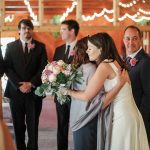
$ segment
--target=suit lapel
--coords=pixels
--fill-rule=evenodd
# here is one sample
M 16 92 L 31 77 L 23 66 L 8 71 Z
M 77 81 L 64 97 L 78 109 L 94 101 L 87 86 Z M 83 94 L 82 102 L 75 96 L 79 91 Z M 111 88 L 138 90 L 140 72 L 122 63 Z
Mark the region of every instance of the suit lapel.
M 130 62 L 129 64 L 128 62 L 127 65 L 129 69 L 129 70 L 134 67 L 135 69 L 136 67 L 136 66 L 140 61 L 143 56 L 144 54 L 145 56 L 145 51 L 143 49 L 139 51 L 134 58 L 138 61 L 137 62 L 135 66 L 131 66 Z
M 140 60 L 140 59 L 145 53 L 143 49 L 138 52 L 140 53 L 137 53 L 137 56 L 136 54 L 135 58 Z
M 20 59 L 23 65 L 24 64 L 25 66 L 25 60 L 24 55 L 23 48 L 22 44 L 20 40 L 17 40 L 17 50 L 16 48 L 17 52 L 18 53 L 15 53 L 19 55 L 18 59 Z
M 65 55 L 66 45 L 63 45 L 61 52 L 61 57 L 62 55 L 63 60 L 65 60 Z
M 33 40 L 32 39 L 31 44 L 35 44 L 35 46 L 32 50 L 31 48 L 28 55 L 28 57 L 27 61 L 26 66 L 28 66 L 28 63 L 29 65 L 33 58 L 33 55 L 36 50 L 37 49 L 35 40 Z

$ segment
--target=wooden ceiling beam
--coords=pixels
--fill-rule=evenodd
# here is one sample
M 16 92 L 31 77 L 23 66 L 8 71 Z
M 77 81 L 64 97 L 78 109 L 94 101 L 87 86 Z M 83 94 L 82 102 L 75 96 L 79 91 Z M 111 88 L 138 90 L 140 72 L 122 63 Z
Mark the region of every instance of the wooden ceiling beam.
M 4 10 L 5 6 L 4 0 L 0 0 L 0 26 L 3 26 L 4 25 L 5 17 L 5 8 Z
M 84 24 L 84 27 L 81 23 L 80 28 L 81 26 L 81 31 L 89 31 L 89 32 L 94 30 L 97 31 L 116 31 L 125 29 L 125 27 L 123 26 L 85 26 Z M 49 25 L 47 26 L 39 26 L 34 28 L 34 32 L 59 32 L 60 30 L 60 25 Z M 2 26 L 4 27 L 0 27 L 0 31 L 4 32 L 7 31 L 18 31 L 17 26 Z M 149 26 L 139 26 L 139 28 L 143 31 L 150 31 L 150 30 Z

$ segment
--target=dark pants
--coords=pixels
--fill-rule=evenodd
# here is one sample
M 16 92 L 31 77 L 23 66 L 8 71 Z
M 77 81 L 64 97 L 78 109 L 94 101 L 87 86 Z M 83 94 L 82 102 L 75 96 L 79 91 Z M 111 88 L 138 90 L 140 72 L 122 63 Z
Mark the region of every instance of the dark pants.
M 143 114 L 142 115 L 145 126 L 148 139 L 148 140 L 150 146 L 150 116 Z
M 60 104 L 56 101 L 55 100 L 56 104 L 57 118 L 58 122 L 57 123 L 57 150 L 68 150 L 68 136 L 69 124 L 70 108 L 70 103 L 72 102 L 67 103 L 62 105 Z
M 10 100 L 10 106 L 13 120 L 14 128 L 16 143 L 17 150 L 38 150 L 38 130 L 39 118 L 42 107 L 42 101 L 41 99 L 36 97 L 33 93 L 31 93 L 29 94 L 24 95 L 22 94 L 19 98 L 11 99 Z M 25 131 L 27 130 L 28 138 L 27 145 L 26 147 L 25 140 Z
M 73 133 L 74 149 L 75 150 L 97 150 L 97 124 L 98 118 L 97 116 L 86 125 L 80 129 L 74 132 Z

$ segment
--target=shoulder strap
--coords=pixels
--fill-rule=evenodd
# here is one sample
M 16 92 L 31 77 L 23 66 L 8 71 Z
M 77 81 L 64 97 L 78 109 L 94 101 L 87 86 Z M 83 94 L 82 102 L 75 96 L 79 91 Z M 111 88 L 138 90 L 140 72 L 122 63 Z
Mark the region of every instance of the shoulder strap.
M 115 72 L 115 74 L 118 70 L 118 69 L 114 63 L 109 63 L 109 64 Z

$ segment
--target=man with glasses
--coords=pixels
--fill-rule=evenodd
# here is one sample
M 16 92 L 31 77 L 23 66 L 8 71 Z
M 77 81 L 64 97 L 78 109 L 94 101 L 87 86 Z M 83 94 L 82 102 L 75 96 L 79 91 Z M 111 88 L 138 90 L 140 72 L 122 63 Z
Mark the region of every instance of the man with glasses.
M 32 34 L 33 36 L 33 26 L 32 22 L 28 19 L 23 19 L 18 23 L 19 36 L 20 38 L 15 41 L 8 44 L 7 47 L 5 56 L 4 61 L 6 68 L 6 73 L 8 80 L 5 92 L 5 96 L 10 99 L 10 106 L 13 120 L 14 128 L 16 143 L 17 150 L 38 150 L 38 131 L 39 117 L 41 112 L 42 106 L 42 97 L 37 97 L 34 93 L 36 87 L 41 85 L 41 74 L 44 68 L 47 63 L 47 56 L 45 46 L 44 44 L 38 41 L 33 39 Z M 27 144 L 26 146 L 25 139 L 25 132 L 27 128 L 28 137 Z

